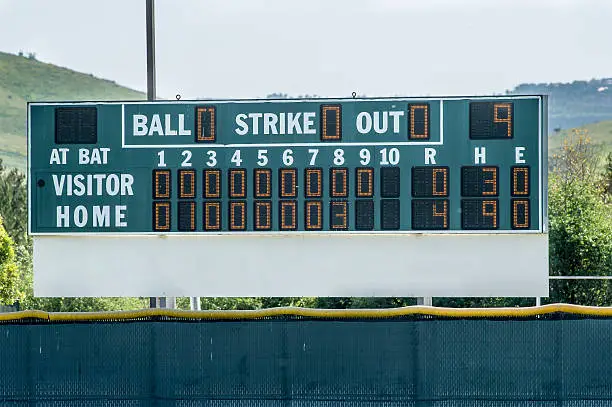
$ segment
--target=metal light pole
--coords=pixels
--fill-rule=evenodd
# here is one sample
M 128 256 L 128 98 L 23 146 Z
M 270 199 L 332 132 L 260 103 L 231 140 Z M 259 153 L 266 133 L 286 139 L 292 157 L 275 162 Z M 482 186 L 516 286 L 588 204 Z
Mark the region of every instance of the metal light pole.
M 156 99 L 155 86 L 155 57 L 154 52 L 155 48 L 154 43 L 154 0 L 146 0 L 146 42 L 147 64 L 147 100 L 151 101 Z M 158 297 L 150 297 L 149 302 L 149 308 L 157 308 L 158 302 Z
M 155 37 L 154 14 L 154 0 L 146 0 L 146 30 L 147 64 L 147 100 L 152 101 L 156 99 L 155 64 Z

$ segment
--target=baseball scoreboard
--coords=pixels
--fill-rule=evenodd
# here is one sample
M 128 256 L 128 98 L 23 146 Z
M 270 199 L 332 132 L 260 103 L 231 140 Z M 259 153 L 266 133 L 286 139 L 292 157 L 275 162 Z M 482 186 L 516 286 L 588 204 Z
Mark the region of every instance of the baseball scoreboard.
M 546 232 L 546 154 L 545 141 L 546 99 L 541 96 L 498 96 L 494 97 L 268 100 L 42 103 L 30 103 L 28 112 L 29 162 L 29 226 L 32 236 L 113 236 L 144 235 L 220 237 L 240 235 L 258 238 L 268 235 L 378 236 L 383 235 L 438 234 L 454 235 L 473 234 L 541 234 Z

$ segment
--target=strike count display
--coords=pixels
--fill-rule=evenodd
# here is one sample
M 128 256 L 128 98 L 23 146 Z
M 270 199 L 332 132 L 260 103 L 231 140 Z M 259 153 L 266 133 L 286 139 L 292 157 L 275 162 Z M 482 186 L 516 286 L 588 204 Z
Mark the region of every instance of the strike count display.
M 30 224 L 33 233 L 124 232 L 161 234 L 174 233 L 281 232 L 373 232 L 542 231 L 542 149 L 544 103 L 540 96 L 529 97 L 479 98 L 274 101 L 265 103 L 250 101 L 151 103 L 30 104 L 31 194 L 36 210 Z

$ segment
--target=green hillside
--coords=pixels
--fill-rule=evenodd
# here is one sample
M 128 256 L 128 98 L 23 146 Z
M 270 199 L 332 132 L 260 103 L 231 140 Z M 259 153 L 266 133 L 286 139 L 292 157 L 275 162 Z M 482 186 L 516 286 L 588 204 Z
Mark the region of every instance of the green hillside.
M 583 126 L 579 129 L 586 131 L 593 144 L 596 145 L 598 150 L 605 154 L 612 151 L 612 121 L 608 120 L 589 124 Z M 572 129 L 549 133 L 549 155 L 560 149 L 563 143 L 563 139 L 572 133 Z
M 141 100 L 146 99 L 146 94 L 120 86 L 114 82 L 38 61 L 32 58 L 0 52 L 0 155 L 6 167 L 16 167 L 24 171 L 26 166 L 26 109 L 28 101 L 96 100 Z

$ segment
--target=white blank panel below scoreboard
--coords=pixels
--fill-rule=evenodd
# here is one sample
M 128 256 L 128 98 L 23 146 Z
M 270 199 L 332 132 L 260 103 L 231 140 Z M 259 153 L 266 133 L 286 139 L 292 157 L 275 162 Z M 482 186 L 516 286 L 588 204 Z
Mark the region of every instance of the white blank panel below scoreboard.
M 36 265 L 35 296 L 168 296 L 239 297 L 262 296 L 387 296 L 415 297 L 438 296 L 471 297 L 548 297 L 548 234 L 476 234 L 446 235 L 442 234 L 338 235 L 321 233 L 276 235 L 256 234 L 204 236 L 141 236 L 38 236 L 34 238 L 34 261 Z

